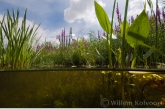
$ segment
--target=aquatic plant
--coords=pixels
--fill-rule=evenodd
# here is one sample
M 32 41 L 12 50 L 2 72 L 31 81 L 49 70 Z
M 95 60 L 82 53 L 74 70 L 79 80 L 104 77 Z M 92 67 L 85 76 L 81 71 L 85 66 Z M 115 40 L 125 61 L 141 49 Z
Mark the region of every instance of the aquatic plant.
M 120 18 L 118 5 L 117 3 L 117 8 L 116 10 L 120 27 L 121 37 L 121 44 L 119 48 L 121 48 L 121 64 L 122 68 L 124 68 L 126 67 L 125 63 L 126 55 L 124 54 L 128 53 L 127 49 L 125 49 L 126 45 L 126 41 L 128 43 L 131 48 L 133 48 L 133 58 L 131 64 L 131 68 L 135 68 L 135 67 L 137 60 L 138 55 L 138 50 L 139 46 L 142 46 L 150 48 L 152 51 L 155 51 L 163 55 L 164 57 L 164 53 L 154 47 L 152 47 L 144 43 L 148 36 L 150 31 L 150 25 L 148 17 L 145 10 L 146 6 L 146 3 L 144 6 L 144 10 L 140 13 L 134 21 L 133 16 L 131 19 L 131 25 L 126 21 L 127 17 L 128 4 L 129 0 L 126 0 L 125 13 L 123 22 L 120 22 L 121 21 Z M 108 16 L 102 7 L 95 1 L 94 2 L 96 15 L 100 24 L 104 31 L 106 31 L 109 36 L 107 34 L 107 46 L 109 47 L 108 51 L 109 57 L 109 65 L 110 69 L 112 66 L 112 51 L 116 56 L 116 57 L 120 55 L 116 55 L 116 54 L 112 49 L 112 42 L 113 42 L 112 38 L 113 30 L 112 32 L 113 22 L 113 17 L 115 5 L 116 1 L 114 1 L 114 5 L 112 15 L 112 25 L 110 22 L 108 18 Z M 122 96 L 122 100 L 125 101 L 124 92 L 124 83 L 125 73 L 123 72 L 121 72 L 121 84 Z M 149 55 L 152 53 L 150 52 L 146 52 L 148 53 L 144 55 Z M 158 15 L 160 16 L 160 11 L 157 10 Z M 157 44 L 157 39 L 156 40 L 156 46 Z M 129 62 L 130 58 L 128 61 Z M 157 35 L 155 36 L 157 37 Z M 130 53 L 129 54 L 130 56 Z
M 27 27 L 26 22 L 26 18 L 27 10 L 26 8 L 22 21 L 21 26 L 19 26 L 20 20 L 19 14 L 19 10 L 16 11 L 16 13 L 13 9 L 12 16 L 10 14 L 9 10 L 7 10 L 7 16 L 4 15 L 2 20 L 0 23 L 0 29 L 1 47 L 0 49 L 1 53 L 0 64 L 2 68 L 7 67 L 7 68 L 18 69 L 29 68 L 29 67 L 34 59 L 37 57 L 40 51 L 35 51 L 36 44 L 38 43 L 39 39 L 40 38 L 36 38 L 37 31 L 39 27 L 38 25 L 36 28 L 34 23 L 32 26 L 28 25 Z

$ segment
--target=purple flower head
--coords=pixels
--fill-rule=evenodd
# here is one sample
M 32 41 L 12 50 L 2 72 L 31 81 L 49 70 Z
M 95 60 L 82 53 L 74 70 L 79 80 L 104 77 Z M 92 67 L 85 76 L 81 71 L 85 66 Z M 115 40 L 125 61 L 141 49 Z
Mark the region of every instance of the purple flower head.
M 164 23 L 165 21 L 165 15 L 164 8 L 162 8 L 162 16 Z
M 131 23 L 135 22 L 134 21 L 134 17 L 132 15 L 131 17 Z
M 103 32 L 103 36 L 106 36 L 106 34 L 107 33 Z
M 121 18 L 121 13 L 119 19 L 120 19 L 120 23 L 122 21 Z
M 100 34 L 98 30 L 98 39 L 100 39 Z
M 36 48 L 37 51 L 40 50 L 41 46 L 38 44 Z
M 119 30 L 119 28 L 116 24 L 115 22 L 115 32 L 118 32 Z
M 159 7 L 157 5 L 157 16 L 160 17 L 161 13 Z
M 118 2 L 117 4 L 116 11 L 117 15 L 119 15 L 119 11 Z
M 84 42 L 84 46 L 87 48 L 88 47 L 88 43 L 86 42 Z
M 52 51 L 52 47 L 50 42 L 47 42 L 46 45 L 46 50 L 51 51 Z
M 117 5 L 116 9 L 117 17 L 120 24 L 121 21 L 121 17 L 118 5 L 118 2 Z

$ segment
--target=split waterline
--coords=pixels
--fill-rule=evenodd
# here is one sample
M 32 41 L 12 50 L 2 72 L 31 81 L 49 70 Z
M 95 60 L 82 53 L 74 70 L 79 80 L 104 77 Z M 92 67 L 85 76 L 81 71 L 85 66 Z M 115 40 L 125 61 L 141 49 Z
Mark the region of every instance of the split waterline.
M 120 68 L 106 68 L 92 67 L 88 68 L 82 67 L 78 67 L 74 66 L 76 67 L 48 67 L 44 68 L 40 67 L 39 68 L 35 67 L 30 69 L 22 70 L 5 69 L 0 69 L 0 72 L 44 72 L 48 71 L 46 72 L 55 71 L 102 71 L 117 72 L 127 72 L 131 74 L 165 74 L 165 68 L 158 69 L 154 68 L 147 69 L 145 68 L 133 68 L 135 69 L 127 68 L 124 69 Z

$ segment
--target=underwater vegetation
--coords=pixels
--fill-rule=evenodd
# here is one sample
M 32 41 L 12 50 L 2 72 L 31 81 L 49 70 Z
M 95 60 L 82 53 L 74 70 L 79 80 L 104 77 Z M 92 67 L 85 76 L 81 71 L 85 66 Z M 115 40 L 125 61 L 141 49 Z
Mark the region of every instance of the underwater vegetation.
M 45 107 L 50 108 L 48 107 L 61 108 L 91 108 L 114 107 L 124 107 L 121 98 L 121 82 L 120 80 L 121 76 L 120 71 L 116 71 L 107 73 L 104 71 L 96 71 L 80 70 L 75 70 L 71 71 L 17 71 L 11 72 L 7 71 L 5 72 L 0 72 L 0 81 L 1 79 L 0 88 L 1 86 L 0 93 L 0 108 L 41 108 Z M 165 97 L 164 90 L 165 92 L 164 86 L 158 83 L 160 79 L 164 81 L 164 75 L 150 75 L 152 74 L 134 75 L 130 76 L 130 74 L 127 74 L 125 84 L 125 99 L 127 103 L 125 107 L 165 107 Z M 130 83 L 131 77 L 134 77 L 132 85 Z M 108 100 L 108 102 L 103 102 L 103 100 Z

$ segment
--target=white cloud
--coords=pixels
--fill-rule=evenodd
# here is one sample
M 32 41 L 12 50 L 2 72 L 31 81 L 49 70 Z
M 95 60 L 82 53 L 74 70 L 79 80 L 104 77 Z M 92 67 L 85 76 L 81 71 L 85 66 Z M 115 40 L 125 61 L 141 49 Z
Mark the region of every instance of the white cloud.
M 146 1 L 146 7 L 147 5 L 146 10 L 147 11 L 151 12 L 150 11 L 150 9 L 148 5 L 146 0 L 132 0 L 129 2 L 129 7 L 128 14 L 129 18 L 130 16 L 134 16 L 134 17 L 140 14 L 144 8 L 144 5 Z M 151 0 L 153 4 L 153 8 L 155 11 L 156 7 L 156 0 Z M 160 2 L 158 3 L 160 10 L 162 7 L 162 3 Z
M 72 23 L 76 21 L 80 22 L 82 20 L 86 21 L 84 22 L 90 25 L 97 24 L 98 22 L 96 18 L 95 12 L 94 9 L 94 0 L 70 0 L 70 7 L 64 10 L 64 17 L 65 21 L 69 22 L 67 23 Z M 100 0 L 98 0 L 98 3 L 104 7 L 105 7 L 106 4 L 104 3 Z
M 38 35 L 40 35 L 41 36 L 40 43 L 42 43 L 45 42 L 45 40 L 48 41 L 52 42 L 53 44 L 59 44 L 59 42 L 58 39 L 55 37 L 61 33 L 61 29 L 54 30 L 54 31 L 48 30 L 48 29 L 45 30 L 41 27 L 38 29 Z M 38 37 L 39 37 L 39 36 Z
M 45 40 L 48 41 L 50 41 L 54 43 L 55 44 L 59 44 L 59 42 L 57 38 L 56 40 L 56 35 L 60 34 L 61 30 L 62 29 L 59 29 L 52 31 L 48 29 L 43 29 L 42 26 L 40 26 L 37 31 L 36 39 L 38 39 L 40 36 L 40 41 L 39 42 L 40 44 L 45 42 Z M 34 24 L 35 24 L 35 27 L 36 29 L 39 25 L 36 24 L 35 23 L 35 22 L 28 20 L 26 20 L 26 27 L 30 26 L 31 28 Z M 21 27 L 23 18 L 21 17 L 20 16 L 18 26 Z M 0 16 L 0 22 L 3 18 L 3 16 L 1 13 Z M 6 18 L 5 21 L 6 23 Z
M 11 7 L 21 7 L 28 8 L 28 14 L 32 12 L 30 15 L 34 14 L 40 18 L 36 20 L 38 21 L 43 21 L 43 22 L 37 32 L 38 32 L 37 36 L 41 36 L 41 41 L 39 42 L 44 42 L 45 40 L 55 42 L 56 40 L 56 35 L 59 35 L 62 27 L 66 27 L 67 34 L 70 27 L 74 28 L 73 29 L 73 33 L 77 34 L 76 35 L 75 37 L 80 35 L 78 34 L 80 34 L 85 37 L 88 37 L 87 33 L 91 30 L 92 30 L 96 31 L 101 29 L 101 28 L 96 17 L 94 7 L 94 0 L 5 0 L 0 0 L 0 1 L 8 3 Z M 138 13 L 139 15 L 142 10 L 143 10 L 145 0 L 130 0 L 129 2 L 128 19 L 133 15 L 135 18 Z M 113 4 L 114 0 L 97 0 L 98 3 L 101 4 L 109 16 L 110 18 L 112 12 Z M 61 21 L 63 20 L 58 20 L 60 25 L 56 29 L 56 23 L 52 17 L 54 15 L 56 16 L 55 12 L 59 11 L 60 9 L 60 12 L 64 12 L 64 17 L 63 15 L 65 22 Z M 124 15 L 125 4 L 125 0 L 116 0 L 117 3 L 118 1 L 120 11 L 122 15 L 122 19 Z M 27 20 L 27 25 L 32 25 L 34 21 Z M 45 22 L 48 24 L 55 24 L 54 27 L 44 24 Z M 116 12 L 115 11 L 114 21 L 117 22 Z M 155 1 L 157 0 L 152 0 L 154 5 L 154 10 L 155 8 Z M 161 5 L 163 4 L 159 3 L 159 8 L 163 7 Z M 81 25 L 85 25 L 84 26 L 81 30 Z M 59 16 L 56 17 L 60 19 L 64 19 L 59 17 Z M 147 6 L 147 10 L 149 10 L 148 4 Z M 70 5 L 69 2 L 69 1 L 70 1 Z M 0 17 L 2 16 L 1 14 Z
M 131 15 L 135 16 L 139 14 L 144 8 L 144 4 L 143 6 L 144 0 L 131 0 L 129 4 L 128 16 L 133 16 Z

